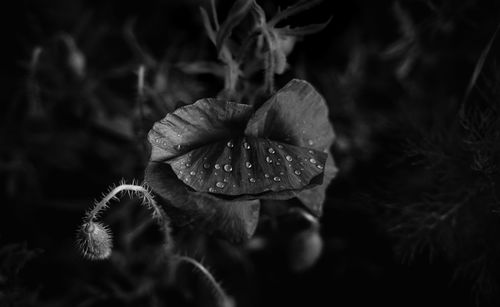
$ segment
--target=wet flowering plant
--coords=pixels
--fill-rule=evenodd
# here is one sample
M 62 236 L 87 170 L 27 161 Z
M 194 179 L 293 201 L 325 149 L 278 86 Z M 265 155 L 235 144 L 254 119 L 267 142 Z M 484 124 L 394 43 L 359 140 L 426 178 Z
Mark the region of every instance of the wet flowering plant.
M 211 16 L 202 8 L 202 19 L 209 38 L 217 48 L 219 59 L 223 64 L 224 87 L 215 98 L 203 98 L 172 110 L 162 119 L 153 124 L 147 136 L 150 146 L 150 157 L 145 169 L 143 182 L 128 184 L 124 182 L 110 190 L 85 216 L 76 236 L 80 250 L 88 259 L 105 259 L 112 255 L 112 234 L 108 227 L 98 220 L 111 201 L 126 193 L 130 196 L 140 198 L 160 227 L 164 241 L 163 253 L 172 272 L 182 263 L 194 266 L 207 280 L 216 294 L 219 306 L 232 306 L 231 300 L 203 265 L 192 258 L 183 254 L 179 232 L 187 231 L 202 238 L 207 233 L 216 233 L 231 241 L 245 241 L 254 235 L 261 213 L 261 206 L 278 207 L 295 220 L 302 220 L 299 230 L 292 233 L 289 240 L 290 267 L 297 271 L 306 269 L 315 263 L 321 253 L 322 245 L 318 220 L 321 215 L 326 189 L 337 170 L 330 152 L 335 137 L 326 102 L 311 84 L 303 80 L 293 79 L 277 92 L 274 88 L 274 74 L 284 74 L 287 67 L 286 57 L 291 51 L 297 37 L 320 30 L 329 22 L 298 28 L 276 27 L 281 21 L 320 2 L 302 1 L 278 13 L 268 21 L 262 8 L 253 0 L 239 0 L 234 2 L 224 22 L 220 23 L 212 0 Z M 148 88 L 146 74 L 151 67 L 143 63 L 138 70 L 138 85 L 140 101 L 148 100 L 143 96 Z M 195 63 L 190 67 L 204 67 Z M 246 32 L 246 37 L 237 37 Z
M 208 230 L 216 230 L 230 238 L 239 239 L 252 236 L 257 224 L 261 199 L 283 199 L 298 198 L 316 217 L 320 217 L 326 188 L 337 171 L 329 150 L 334 138 L 334 131 L 328 117 L 328 109 L 323 97 L 306 81 L 293 79 L 258 108 L 220 99 L 201 99 L 193 104 L 179 108 L 154 124 L 148 135 L 152 148 L 150 161 L 145 173 L 145 181 L 168 207 L 185 217 L 181 223 L 203 222 Z

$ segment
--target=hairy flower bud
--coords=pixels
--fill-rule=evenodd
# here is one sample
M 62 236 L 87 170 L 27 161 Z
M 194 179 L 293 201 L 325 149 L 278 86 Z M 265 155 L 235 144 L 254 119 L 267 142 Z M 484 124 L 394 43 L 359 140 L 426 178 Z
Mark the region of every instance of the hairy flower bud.
M 103 224 L 90 221 L 83 224 L 80 228 L 77 233 L 77 240 L 81 253 L 86 257 L 92 260 L 100 260 L 108 258 L 111 254 L 112 248 L 112 236 L 109 230 Z

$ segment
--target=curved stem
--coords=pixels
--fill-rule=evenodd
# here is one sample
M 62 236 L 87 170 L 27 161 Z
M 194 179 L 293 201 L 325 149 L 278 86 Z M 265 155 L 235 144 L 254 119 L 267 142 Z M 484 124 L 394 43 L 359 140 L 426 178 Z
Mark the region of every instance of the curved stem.
M 226 307 L 233 306 L 232 301 L 220 285 L 215 279 L 211 273 L 199 262 L 192 258 L 185 256 L 175 256 L 179 261 L 188 263 L 194 266 L 209 282 L 212 287 L 216 293 L 217 298 L 222 307 Z

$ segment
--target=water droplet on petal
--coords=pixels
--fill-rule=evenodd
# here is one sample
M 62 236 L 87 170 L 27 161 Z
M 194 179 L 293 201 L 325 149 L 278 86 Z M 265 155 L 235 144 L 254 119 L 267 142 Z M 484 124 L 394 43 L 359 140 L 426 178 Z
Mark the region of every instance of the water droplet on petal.
M 277 147 L 281 149 L 283 149 L 283 146 L 280 144 L 278 144 Z
M 210 168 L 210 164 L 208 163 L 204 163 L 203 166 L 205 169 L 209 169 Z
M 270 157 L 266 156 L 266 160 L 268 163 L 272 163 L 272 159 Z
M 228 146 L 226 147 L 233 148 L 234 147 L 234 143 L 230 140 L 231 141 L 228 141 L 226 145 Z
M 214 167 L 215 169 L 219 169 L 222 167 L 218 164 L 215 164 Z
M 311 163 L 316 163 L 317 162 L 314 158 L 310 158 L 309 161 Z
M 244 148 L 248 150 L 249 149 L 252 147 L 246 142 L 244 142 Z
M 291 161 L 294 159 L 289 155 L 288 155 L 285 157 L 287 161 Z
M 225 164 L 224 167 L 224 171 L 229 172 L 231 172 L 233 169 L 231 165 L 229 164 Z
M 278 166 L 282 164 L 280 162 L 276 162 L 277 167 Z
M 301 175 L 301 171 L 299 170 L 294 170 L 294 174 L 297 175 Z
M 223 179 L 224 182 L 228 182 L 228 179 L 226 178 Z
M 273 180 L 276 182 L 280 182 L 281 180 L 281 178 L 276 176 L 275 178 L 274 176 Z
M 269 148 L 268 151 L 270 154 L 274 154 L 275 152 L 276 151 L 272 148 Z
M 190 174 L 192 176 L 196 175 L 196 172 L 195 171 L 191 171 Z
M 249 181 L 252 183 L 255 183 L 256 181 L 256 179 L 252 177 L 250 179 L 249 177 Z
M 265 178 L 269 178 L 270 176 L 270 175 L 266 173 L 265 175 L 264 173 Z
M 308 145 L 312 146 L 314 143 L 312 140 L 308 140 Z
M 252 166 L 253 165 L 249 162 L 246 162 L 245 164 L 246 168 L 251 168 Z
M 318 164 L 316 165 L 318 169 L 323 169 L 324 167 L 322 166 L 324 165 Z
M 215 190 L 213 187 L 211 187 L 207 190 L 212 193 L 216 191 Z
M 313 154 L 315 153 L 311 150 L 307 151 L 311 154 Z
M 217 182 L 216 185 L 216 187 L 220 188 L 224 188 L 225 184 L 222 182 Z
M 190 167 L 192 165 L 190 163 L 186 163 L 185 165 L 186 167 Z
M 181 151 L 183 147 L 182 145 L 178 144 L 179 145 L 175 145 L 175 149 L 178 151 Z

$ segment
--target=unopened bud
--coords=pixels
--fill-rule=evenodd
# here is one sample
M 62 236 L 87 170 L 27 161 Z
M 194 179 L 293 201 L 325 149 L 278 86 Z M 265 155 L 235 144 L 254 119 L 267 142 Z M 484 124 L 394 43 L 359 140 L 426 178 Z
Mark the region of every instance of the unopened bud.
M 108 258 L 111 254 L 112 248 L 112 236 L 109 230 L 105 226 L 100 223 L 90 221 L 83 224 L 78 231 L 77 236 L 77 240 L 80 250 L 84 256 L 92 260 L 100 260 Z

